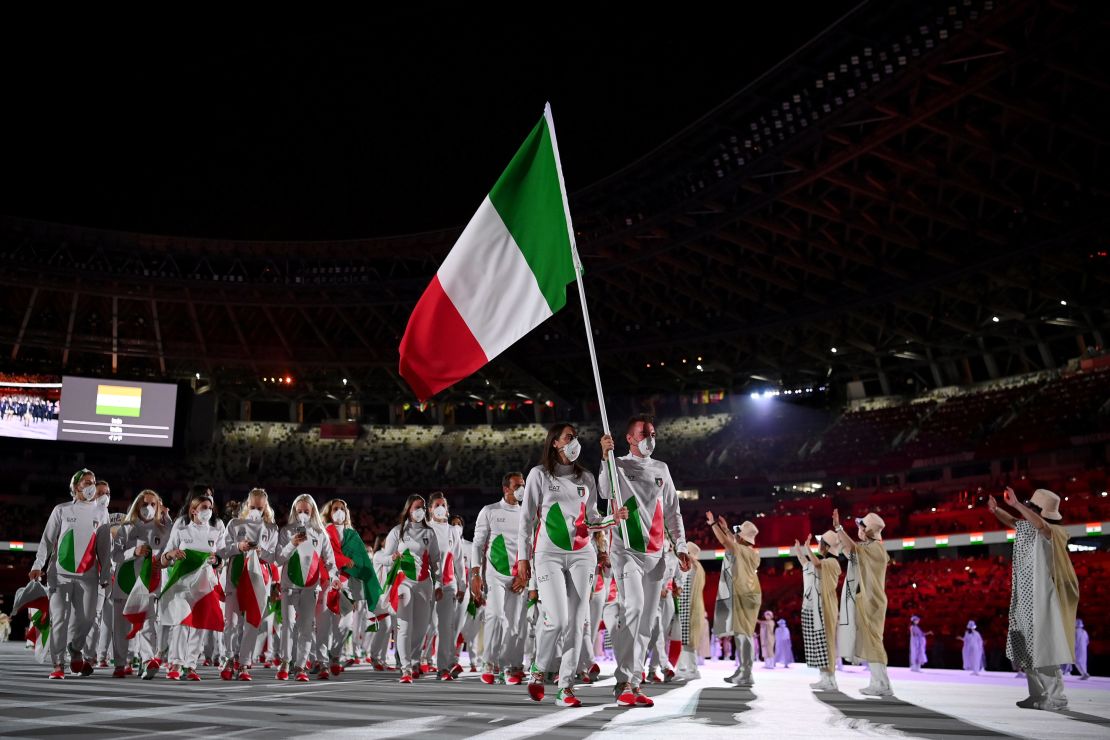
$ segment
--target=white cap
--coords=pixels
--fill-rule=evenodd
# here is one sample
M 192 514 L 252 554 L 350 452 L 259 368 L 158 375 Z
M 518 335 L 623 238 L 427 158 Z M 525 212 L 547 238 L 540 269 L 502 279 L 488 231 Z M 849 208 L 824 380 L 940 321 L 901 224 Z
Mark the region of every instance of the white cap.
M 744 521 L 740 526 L 740 537 L 744 540 L 751 544 L 754 544 L 756 536 L 758 535 L 759 531 L 755 524 L 750 521 Z

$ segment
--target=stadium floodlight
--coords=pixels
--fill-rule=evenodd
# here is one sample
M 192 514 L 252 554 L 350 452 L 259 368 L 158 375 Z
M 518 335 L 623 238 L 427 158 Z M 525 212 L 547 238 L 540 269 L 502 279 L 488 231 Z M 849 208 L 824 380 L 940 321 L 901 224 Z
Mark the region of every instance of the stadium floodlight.
M 835 346 L 830 348 L 830 352 L 834 354 L 836 354 L 838 350 L 837 349 Z
M 997 316 L 992 316 L 992 322 L 997 323 L 1001 322 L 1000 321 L 1000 318 Z
M 1060 305 L 1065 307 L 1068 305 L 1066 300 L 1060 300 Z
M 198 381 L 200 378 L 201 377 L 199 372 L 195 373 L 195 377 Z

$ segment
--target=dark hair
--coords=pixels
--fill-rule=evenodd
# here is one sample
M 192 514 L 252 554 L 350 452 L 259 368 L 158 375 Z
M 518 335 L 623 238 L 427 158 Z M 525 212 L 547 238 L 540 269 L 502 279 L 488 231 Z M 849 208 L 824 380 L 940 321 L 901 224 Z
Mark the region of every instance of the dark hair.
M 571 428 L 577 436 L 577 429 L 572 424 L 559 422 L 549 427 L 541 457 L 541 465 L 551 478 L 555 476 L 554 467 L 559 462 L 557 454 L 553 446 L 554 442 L 561 436 L 566 428 Z M 574 479 L 579 479 L 586 469 L 576 461 L 572 463 Z
M 654 427 L 654 416 L 650 414 L 643 413 L 630 416 L 626 424 L 626 435 L 630 433 L 633 426 L 638 423 L 642 422 L 645 424 L 652 424 Z
M 96 481 L 95 485 L 97 486 L 104 485 L 109 487 L 110 489 L 110 485 L 108 481 L 103 479 L 101 479 Z
M 426 505 L 424 497 L 418 494 L 410 494 L 407 498 L 399 517 L 398 524 L 400 537 L 403 538 L 406 528 L 410 523 L 414 524 L 409 517 L 411 504 L 415 501 L 419 500 Z M 425 517 L 425 521 L 419 523 L 426 528 L 430 527 Z
M 447 501 L 445 493 L 441 491 L 435 491 L 428 495 L 426 503 L 430 508 L 432 502 L 439 500 Z
M 502 488 L 505 488 L 509 486 L 513 477 L 520 477 L 523 481 L 524 475 L 520 472 L 516 471 L 512 471 L 505 474 L 502 479 Z
M 381 534 L 377 534 L 374 538 L 372 546 L 372 551 L 377 552 L 383 548 L 387 539 L 387 535 Z
M 177 522 L 186 525 L 191 521 L 190 511 L 194 503 L 200 501 L 210 501 L 215 509 L 215 503 L 213 498 L 208 492 L 210 489 L 206 486 L 193 486 L 189 495 L 179 512 Z
M 457 514 L 451 514 L 449 518 L 449 524 L 452 524 L 457 521 L 460 526 L 465 526 L 465 520 L 461 515 Z
M 200 496 L 207 494 L 212 495 L 208 492 L 212 492 L 212 486 L 205 484 L 195 484 L 190 487 L 189 492 L 189 497 Z

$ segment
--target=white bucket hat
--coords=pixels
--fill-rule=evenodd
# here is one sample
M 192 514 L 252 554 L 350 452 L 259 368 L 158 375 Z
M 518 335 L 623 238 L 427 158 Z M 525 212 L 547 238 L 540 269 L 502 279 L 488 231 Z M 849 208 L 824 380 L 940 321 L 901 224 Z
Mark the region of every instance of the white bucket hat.
M 751 544 L 754 544 L 759 531 L 755 524 L 750 521 L 745 521 L 740 525 L 740 529 L 739 533 L 741 538 Z
M 1041 509 L 1041 514 L 1042 518 L 1055 521 L 1063 519 L 1059 511 L 1060 503 L 1060 497 L 1052 491 L 1043 488 L 1035 490 L 1029 500 Z
M 843 548 L 838 535 L 834 530 L 829 530 L 821 535 L 821 539 L 828 547 L 829 553 L 835 557 L 840 555 Z

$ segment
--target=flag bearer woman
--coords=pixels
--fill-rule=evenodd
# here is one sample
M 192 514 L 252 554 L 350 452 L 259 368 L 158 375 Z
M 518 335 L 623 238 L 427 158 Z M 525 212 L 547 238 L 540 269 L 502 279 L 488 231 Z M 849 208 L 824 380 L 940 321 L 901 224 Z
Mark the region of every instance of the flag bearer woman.
M 117 564 L 116 578 L 112 588 L 114 679 L 127 676 L 129 636 L 133 626 L 124 615 L 124 609 L 129 595 L 139 582 L 147 592 L 156 593 L 161 582 L 160 554 L 170 535 L 167 526 L 159 516 L 163 503 L 161 498 L 154 490 L 146 489 L 139 493 L 133 501 L 113 541 L 112 558 Z M 148 645 L 154 650 L 157 646 L 157 620 L 154 614 L 148 613 L 140 631 Z
M 528 687 L 530 697 L 537 702 L 544 698 L 544 673 L 559 669 L 557 705 L 569 707 L 581 706 L 573 691 L 599 556 L 589 532 L 593 529 L 607 529 L 615 520 L 602 521 L 597 509 L 597 488 L 594 476 L 576 462 L 582 449 L 574 426 L 559 423 L 550 427 L 541 456 L 541 464 L 530 470 L 526 479 L 518 533 L 518 565 L 515 590 L 529 583 L 534 558 L 535 575 L 542 617 L 537 627 L 535 656 Z M 627 509 L 620 509 L 617 516 L 627 518 Z

